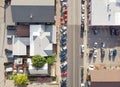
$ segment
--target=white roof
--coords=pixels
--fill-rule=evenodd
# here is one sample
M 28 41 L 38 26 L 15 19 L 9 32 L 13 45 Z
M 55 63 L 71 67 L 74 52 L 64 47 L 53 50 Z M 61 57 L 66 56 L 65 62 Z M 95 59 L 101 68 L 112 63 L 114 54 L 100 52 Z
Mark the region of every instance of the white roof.
M 52 6 L 56 3 L 54 1 L 56 0 L 12 0 L 12 3 L 10 4 L 15 5 L 36 5 L 41 6 L 42 5 L 49 6 L 53 5 Z
M 57 41 L 52 39 L 56 39 L 56 34 L 54 31 L 54 33 L 52 32 L 57 29 L 50 28 L 50 26 L 40 25 L 30 25 L 30 56 L 34 56 L 34 55 L 38 54 L 42 56 L 51 56 L 52 54 L 53 48 L 53 40 L 54 42 L 55 43 Z
M 43 75 L 49 74 L 48 71 L 48 63 L 44 64 L 44 66 L 40 68 L 35 68 L 37 67 L 32 66 L 32 62 L 30 58 L 28 58 L 27 61 L 29 65 L 29 68 L 28 69 L 30 74 L 35 74 L 33 75 L 40 74 L 45 74 Z
M 14 37 L 13 35 L 13 55 L 26 55 L 26 46 L 29 45 L 30 41 L 29 43 L 29 38 L 28 38 Z
M 119 0 L 91 0 L 91 25 L 120 25 L 120 23 L 118 18 L 120 17 L 119 13 L 120 11 L 120 5 L 118 4 L 120 4 Z

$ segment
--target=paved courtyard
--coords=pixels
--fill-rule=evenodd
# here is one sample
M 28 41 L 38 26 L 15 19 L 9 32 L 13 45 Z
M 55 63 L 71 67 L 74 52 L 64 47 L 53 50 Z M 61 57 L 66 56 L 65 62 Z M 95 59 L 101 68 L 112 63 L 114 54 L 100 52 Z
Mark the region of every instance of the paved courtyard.
M 111 36 L 110 33 L 110 29 L 108 27 L 104 28 L 102 27 L 98 29 L 97 28 L 98 34 L 96 35 L 95 36 L 92 29 L 89 29 L 88 36 L 88 49 L 89 47 L 88 52 L 89 55 L 89 50 L 92 49 L 93 49 L 94 42 L 97 42 L 98 43 L 97 48 L 98 52 L 97 57 L 96 59 L 91 58 L 90 60 L 88 57 L 87 61 L 88 59 L 88 64 L 98 64 L 102 63 L 106 65 L 111 65 L 115 66 L 116 65 L 120 65 L 120 36 Z M 117 49 L 117 56 L 116 56 L 114 61 L 113 58 L 109 58 L 109 49 L 113 48 L 111 49 Z M 102 60 L 101 56 L 101 52 L 100 50 L 101 44 L 101 42 L 105 42 L 106 43 L 105 52 L 105 56 Z

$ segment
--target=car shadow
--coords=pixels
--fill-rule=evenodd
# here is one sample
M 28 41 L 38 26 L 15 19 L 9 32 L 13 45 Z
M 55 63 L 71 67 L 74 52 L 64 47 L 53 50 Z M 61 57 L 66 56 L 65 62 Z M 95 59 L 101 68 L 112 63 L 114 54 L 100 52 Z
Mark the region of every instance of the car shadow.
M 103 62 L 104 61 L 104 57 L 101 57 L 101 62 Z
M 115 61 L 115 57 L 114 58 L 113 56 L 112 61 Z
M 91 63 L 92 59 L 92 57 L 89 57 L 88 61 L 89 60 L 88 62 Z
M 93 57 L 93 63 L 95 63 L 96 59 L 97 58 Z

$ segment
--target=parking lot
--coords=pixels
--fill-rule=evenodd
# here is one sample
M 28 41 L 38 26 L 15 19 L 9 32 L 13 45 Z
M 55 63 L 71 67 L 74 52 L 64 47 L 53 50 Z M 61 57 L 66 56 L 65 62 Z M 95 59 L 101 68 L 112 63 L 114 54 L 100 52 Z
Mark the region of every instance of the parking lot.
M 97 30 L 97 34 L 96 35 L 94 31 L 93 33 L 93 28 L 91 29 L 89 29 L 88 34 L 88 50 L 87 54 L 88 53 L 87 55 L 89 55 L 89 50 L 92 49 L 93 49 L 95 41 L 96 43 L 97 41 L 97 47 L 96 45 L 97 50 L 98 54 L 97 52 L 97 57 L 95 58 L 91 57 L 90 59 L 88 56 L 88 64 L 98 64 L 102 63 L 106 65 L 114 65 L 112 66 L 119 65 L 120 63 L 120 57 L 119 59 L 120 53 L 120 36 L 112 35 L 111 36 L 109 27 L 102 27 L 95 29 Z M 104 47 L 105 51 L 105 55 L 104 58 L 101 58 L 101 42 L 104 42 L 105 44 L 105 49 Z M 112 49 L 114 50 L 115 48 L 117 51 L 117 55 L 114 57 L 109 57 L 109 50 Z

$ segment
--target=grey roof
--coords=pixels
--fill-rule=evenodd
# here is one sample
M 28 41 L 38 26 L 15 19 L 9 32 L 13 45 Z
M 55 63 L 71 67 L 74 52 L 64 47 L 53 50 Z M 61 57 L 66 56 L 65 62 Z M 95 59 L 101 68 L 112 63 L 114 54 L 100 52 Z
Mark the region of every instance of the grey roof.
M 120 25 L 120 20 L 118 20 L 120 17 L 120 4 L 119 6 L 120 3 L 120 2 L 119 2 L 116 0 L 91 0 L 91 19 L 90 17 L 91 21 L 91 25 Z
M 56 38 L 52 38 L 55 37 L 56 37 L 56 32 L 55 34 L 56 29 L 52 26 L 38 25 L 30 25 L 30 56 L 34 56 L 34 55 L 38 54 L 42 56 L 51 56 L 53 52 L 53 44 L 57 43 L 56 42 Z
M 13 55 L 20 55 L 18 56 L 22 55 L 26 55 L 27 54 L 26 47 L 27 46 L 28 46 L 30 42 L 29 39 L 30 38 L 22 38 L 13 36 Z
M 48 22 L 53 23 L 54 21 L 54 6 L 12 6 L 14 5 L 11 6 L 12 12 L 12 17 L 14 22 L 40 22 L 44 23 Z
M 50 5 L 48 6 L 54 6 L 55 2 L 55 0 L 12 0 L 11 5 L 23 5 L 21 6 L 26 5 L 35 5 L 33 6 L 38 5 L 46 5 L 44 6 L 48 5 L 46 6 Z

